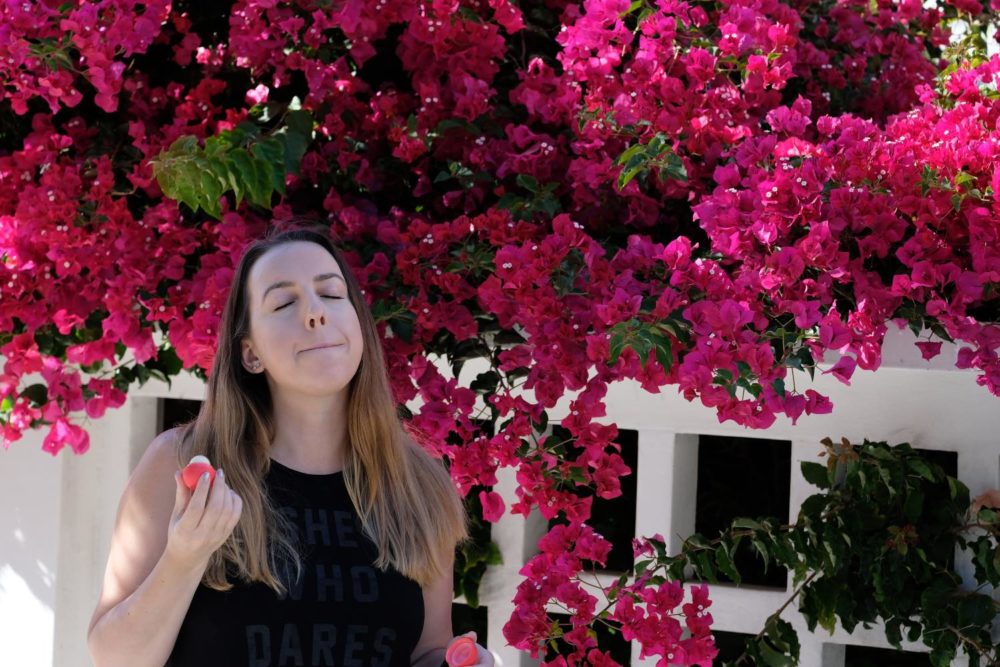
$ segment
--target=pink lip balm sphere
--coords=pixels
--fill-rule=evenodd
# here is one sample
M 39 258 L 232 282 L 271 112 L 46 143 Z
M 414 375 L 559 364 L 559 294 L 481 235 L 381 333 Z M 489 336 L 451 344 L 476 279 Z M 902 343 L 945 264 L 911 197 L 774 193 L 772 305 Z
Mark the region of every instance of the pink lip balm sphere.
M 445 658 L 449 667 L 468 667 L 477 663 L 478 657 L 478 652 L 476 648 L 476 644 L 470 637 L 462 636 L 455 640 L 447 650 Z
M 214 482 L 215 476 L 215 471 L 207 457 L 200 455 L 195 455 L 182 471 L 182 475 L 185 486 L 193 491 L 195 489 L 200 478 L 205 472 L 209 473 L 209 483 Z

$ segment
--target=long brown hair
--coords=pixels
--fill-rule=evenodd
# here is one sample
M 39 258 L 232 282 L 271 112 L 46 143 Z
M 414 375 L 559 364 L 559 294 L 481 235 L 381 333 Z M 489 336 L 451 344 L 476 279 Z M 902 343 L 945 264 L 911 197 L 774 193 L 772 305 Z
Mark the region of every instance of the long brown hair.
M 220 324 L 217 350 L 207 385 L 206 398 L 196 418 L 182 427 L 177 465 L 184 465 L 194 453 L 206 455 L 215 466 L 225 469 L 227 482 L 244 500 L 241 518 L 227 541 L 211 557 L 203 582 L 216 590 L 230 590 L 227 573 L 246 581 L 262 581 L 282 595 L 286 589 L 276 570 L 291 564 L 301 574 L 301 565 L 290 523 L 262 491 L 262 481 L 271 466 L 270 445 L 274 436 L 271 395 L 264 374 L 250 374 L 241 363 L 240 343 L 250 332 L 248 278 L 253 265 L 269 249 L 292 240 L 318 243 L 335 258 L 346 280 L 349 296 L 360 322 L 364 348 L 360 364 L 348 387 L 347 440 L 343 478 L 366 535 L 378 546 L 377 568 L 392 568 L 423 585 L 442 575 L 456 544 L 468 538 L 468 521 L 462 502 L 444 465 L 416 443 L 401 421 L 391 389 L 376 324 L 353 272 L 327 232 L 301 226 L 273 233 L 248 245 L 238 263 Z

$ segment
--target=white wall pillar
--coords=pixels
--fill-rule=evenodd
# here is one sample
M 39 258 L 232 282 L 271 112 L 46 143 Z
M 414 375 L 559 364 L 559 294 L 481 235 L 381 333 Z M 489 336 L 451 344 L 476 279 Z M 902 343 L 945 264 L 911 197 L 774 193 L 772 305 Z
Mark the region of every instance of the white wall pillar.
M 505 667 L 534 667 L 541 662 L 531 658 L 529 654 L 509 646 L 501 630 L 514 611 L 513 598 L 518 584 L 521 580 L 520 569 L 537 551 L 537 542 L 548 530 L 547 522 L 535 507 L 527 517 L 510 514 L 509 509 L 516 500 L 516 470 L 505 468 L 498 471 L 494 491 L 504 499 L 508 510 L 491 528 L 492 539 L 499 547 L 503 562 L 501 566 L 489 566 L 480 584 L 480 601 L 487 606 L 488 630 L 489 642 L 487 647 L 499 657 Z
M 45 431 L 27 431 L 23 438 L 6 449 L 0 446 L 0 583 L 0 664 L 21 667 L 50 667 L 53 663 L 53 640 L 56 626 L 58 557 L 60 538 L 59 512 L 63 497 L 63 469 L 58 458 L 42 450 Z M 58 456 L 67 458 L 77 456 L 66 448 Z
M 638 462 L 637 479 L 636 536 L 650 536 L 656 533 L 662 534 L 666 540 L 668 554 L 679 553 L 684 540 L 695 532 L 695 509 L 697 490 L 698 435 L 678 434 L 668 430 L 640 429 L 638 435 Z
M 130 396 L 120 409 L 110 411 L 101 419 L 86 426 L 91 436 L 91 449 L 83 456 L 66 456 L 62 462 L 63 490 L 59 526 L 60 532 L 54 642 L 54 664 L 60 667 L 92 667 L 86 643 L 87 629 L 101 589 L 120 496 L 135 465 L 156 434 L 158 423 L 158 402 L 156 398 Z
M 638 464 L 636 473 L 636 537 L 648 537 L 658 533 L 665 537 L 667 553 L 672 555 L 680 552 L 685 539 L 695 532 L 695 517 L 697 490 L 698 435 L 678 434 L 670 430 L 643 428 L 638 431 Z M 632 642 L 632 665 L 654 665 L 659 660 L 655 657 L 641 659 L 639 642 Z

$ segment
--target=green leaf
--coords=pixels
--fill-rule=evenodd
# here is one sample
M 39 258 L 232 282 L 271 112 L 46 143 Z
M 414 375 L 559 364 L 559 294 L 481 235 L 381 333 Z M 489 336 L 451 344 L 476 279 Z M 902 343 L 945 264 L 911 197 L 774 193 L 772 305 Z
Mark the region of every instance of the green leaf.
M 934 482 L 936 478 L 930 466 L 925 461 L 915 458 L 910 458 L 907 463 L 909 468 L 925 479 L 931 482 Z
M 487 394 L 491 394 L 496 391 L 500 380 L 500 376 L 495 370 L 490 370 L 477 375 L 470 385 L 470 388 L 478 393 Z
M 27 387 L 20 392 L 20 396 L 32 402 L 36 407 L 46 404 L 48 400 L 47 391 L 47 387 L 45 384 L 37 383 Z
M 911 489 L 907 495 L 904 505 L 904 514 L 911 523 L 916 523 L 919 519 L 923 511 L 924 495 L 919 489 Z
M 709 551 L 698 551 L 691 554 L 692 563 L 696 569 L 700 578 L 708 581 L 712 583 L 718 583 L 715 567 Z
M 751 539 L 752 545 L 761 557 L 765 565 L 765 570 L 769 569 L 771 557 L 765 544 L 762 540 L 755 538 Z
M 682 159 L 672 152 L 667 155 L 665 167 L 661 171 L 661 180 L 664 173 L 667 177 L 687 183 L 688 175 Z
M 532 176 L 525 174 L 518 174 L 516 178 L 516 183 L 523 188 L 533 193 L 537 193 L 539 190 L 537 179 Z
M 731 523 L 733 529 L 749 529 L 757 531 L 763 530 L 763 528 L 759 522 L 748 518 L 738 518 L 733 520 L 732 525 Z
M 413 329 L 415 318 L 411 313 L 407 313 L 388 320 L 388 325 L 394 334 L 406 342 L 412 342 L 413 338 Z
M 284 162 L 284 147 L 281 141 L 274 137 L 269 137 L 254 144 L 251 149 L 251 153 L 259 159 L 272 164 L 280 164 Z
M 609 358 L 608 363 L 610 366 L 614 366 L 624 348 L 624 341 L 623 337 L 619 335 L 612 338 L 609 348 Z
M 300 109 L 289 111 L 285 118 L 285 125 L 289 133 L 296 134 L 301 136 L 308 141 L 312 139 L 314 134 L 314 123 L 310 112 Z
M 786 655 L 782 652 L 779 652 L 773 648 L 765 640 L 759 640 L 757 646 L 765 665 L 769 667 L 796 667 L 797 661 Z
M 633 159 L 637 156 L 641 158 L 644 151 L 644 146 L 638 143 L 633 145 L 627 149 L 616 159 L 615 164 L 616 166 L 620 166 Z
M 659 363 L 665 372 L 669 372 L 672 364 L 671 344 L 670 339 L 664 336 L 656 336 L 655 354 Z
M 239 148 L 231 150 L 228 156 L 228 162 L 237 179 L 243 186 L 244 193 L 249 197 L 249 192 L 256 182 L 256 171 L 254 165 L 254 160 L 246 150 Z
M 298 175 L 302 159 L 308 148 L 309 144 L 309 139 L 300 134 L 292 132 L 288 132 L 277 135 L 282 141 L 283 147 L 283 162 L 286 173 Z
M 198 205 L 208 213 L 214 217 L 219 218 L 221 214 L 219 199 L 222 194 L 222 188 L 218 180 L 212 172 L 205 170 L 198 171 L 198 182 L 200 186 L 197 191 L 198 195 Z
M 157 362 L 164 371 L 169 375 L 176 375 L 183 369 L 183 364 L 173 347 L 168 347 L 164 348 L 160 348 L 157 353 Z
M 829 474 L 826 466 L 813 462 L 805 461 L 801 463 L 801 470 L 804 478 L 811 484 L 822 489 L 826 489 L 830 488 Z
M 645 171 L 645 163 L 642 163 L 622 171 L 619 176 L 618 183 L 618 187 L 619 191 L 623 190 L 629 182 L 635 178 L 639 173 Z
M 947 479 L 948 482 L 950 498 L 953 500 L 955 500 L 958 494 L 958 480 L 950 476 Z
M 272 176 L 271 171 L 267 164 L 259 160 L 255 160 L 251 159 L 251 167 L 253 174 L 249 191 L 249 200 L 254 204 L 262 208 L 270 209 L 272 190 Z
M 990 597 L 976 593 L 970 593 L 961 599 L 958 606 L 958 618 L 960 626 L 989 626 L 995 616 L 994 603 Z
M 720 571 L 738 585 L 741 581 L 741 577 L 735 567 L 732 559 L 726 548 L 723 546 L 715 549 L 715 555 L 716 563 Z
M 184 204 L 194 212 L 198 209 L 199 195 L 194 173 L 189 170 L 171 170 L 164 173 L 162 178 L 158 179 L 165 194 L 172 199 Z

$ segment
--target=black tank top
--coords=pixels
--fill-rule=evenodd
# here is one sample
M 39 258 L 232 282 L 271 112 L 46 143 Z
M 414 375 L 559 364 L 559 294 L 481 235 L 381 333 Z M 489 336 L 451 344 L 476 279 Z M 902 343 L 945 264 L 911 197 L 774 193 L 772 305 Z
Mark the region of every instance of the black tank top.
M 288 589 L 283 598 L 263 583 L 244 584 L 231 577 L 234 588 L 223 593 L 201 585 L 197 588 L 166 667 L 369 667 L 408 666 L 423 629 L 424 609 L 421 586 L 392 568 L 383 572 L 373 565 L 377 553 L 374 543 L 363 535 L 360 521 L 347 492 L 342 473 L 315 475 L 292 470 L 273 460 L 263 486 L 275 503 L 296 527 L 303 567 L 298 581 L 293 567 L 277 574 Z

